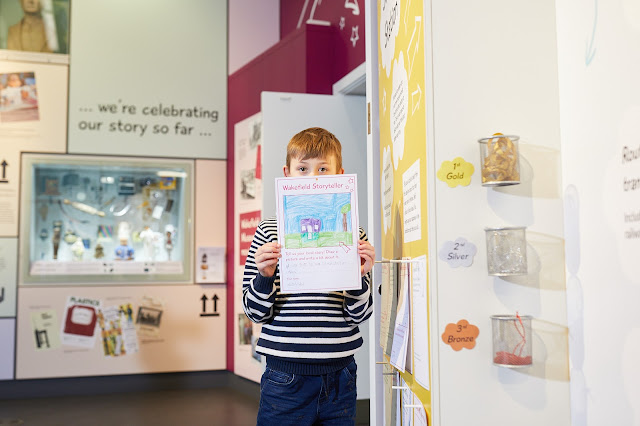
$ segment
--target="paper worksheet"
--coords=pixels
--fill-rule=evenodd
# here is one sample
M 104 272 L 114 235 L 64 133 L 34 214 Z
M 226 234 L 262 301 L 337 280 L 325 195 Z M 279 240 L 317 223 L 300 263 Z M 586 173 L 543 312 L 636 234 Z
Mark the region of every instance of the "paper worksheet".
M 402 417 L 399 415 L 400 405 L 400 393 L 395 389 L 392 388 L 398 384 L 399 376 L 397 372 L 388 364 L 383 364 L 384 404 L 385 425 L 398 426 Z
M 400 292 L 395 323 L 393 341 L 390 359 L 390 363 L 400 371 L 404 373 L 411 364 L 407 362 L 407 358 L 411 358 L 411 351 L 409 350 L 411 337 L 410 318 L 410 263 L 400 263 Z
M 428 426 L 428 421 L 426 411 L 421 401 L 414 393 L 404 381 L 402 381 L 402 401 L 401 399 L 402 407 L 402 426 Z
M 427 426 L 429 425 L 427 417 L 426 410 L 422 407 L 418 407 L 414 408 L 414 426 Z M 414 404 L 421 404 L 420 400 L 414 395 Z
M 430 390 L 430 363 L 429 340 L 428 300 L 427 289 L 427 272 L 426 255 L 413 258 L 411 276 L 412 300 L 412 307 L 411 311 L 413 316 L 412 322 L 413 326 L 412 334 L 413 340 L 414 376 L 417 382 L 426 389 Z
M 357 183 L 356 175 L 344 174 L 323 176 L 276 178 L 276 189 L 278 241 L 281 246 L 281 257 L 279 261 L 281 293 L 322 292 L 361 289 L 360 258 L 358 252 L 359 228 L 358 224 Z
M 401 377 L 400 381 L 402 388 L 401 394 L 402 414 L 402 426 L 413 426 L 413 415 L 414 395 L 409 386 Z

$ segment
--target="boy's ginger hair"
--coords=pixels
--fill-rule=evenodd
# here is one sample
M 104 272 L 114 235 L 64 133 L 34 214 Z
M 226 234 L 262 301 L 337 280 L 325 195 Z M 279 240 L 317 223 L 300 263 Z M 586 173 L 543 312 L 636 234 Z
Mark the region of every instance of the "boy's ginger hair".
M 317 127 L 313 127 L 301 131 L 292 137 L 287 147 L 286 167 L 289 167 L 292 159 L 297 158 L 304 160 L 312 158 L 327 158 L 331 155 L 335 155 L 338 170 L 342 169 L 341 143 L 333 134 L 325 129 Z

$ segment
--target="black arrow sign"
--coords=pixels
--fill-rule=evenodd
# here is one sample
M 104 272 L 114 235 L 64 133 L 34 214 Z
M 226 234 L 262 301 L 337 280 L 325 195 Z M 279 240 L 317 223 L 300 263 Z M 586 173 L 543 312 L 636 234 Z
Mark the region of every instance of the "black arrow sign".
M 205 313 L 206 311 L 206 301 L 209 299 L 206 297 L 207 296 L 203 294 L 201 299 L 199 300 L 202 300 L 202 313 Z
M 200 313 L 201 318 L 202 317 L 213 316 L 220 316 L 220 315 L 217 311 L 217 302 L 220 298 L 215 294 L 214 294 L 211 300 L 213 301 L 213 313 L 206 313 L 206 308 L 207 300 L 209 300 L 205 294 L 204 293 L 200 299 L 201 301 L 202 299 L 202 313 Z
M 2 289 L 0 293 L 0 303 L 3 302 L 5 293 L 5 289 L 3 286 Z
M 6 178 L 6 169 L 8 165 L 8 164 L 4 158 L 1 164 L 0 162 L 0 164 L 2 167 L 2 178 L 0 181 L 0 183 L 8 183 L 8 181 Z

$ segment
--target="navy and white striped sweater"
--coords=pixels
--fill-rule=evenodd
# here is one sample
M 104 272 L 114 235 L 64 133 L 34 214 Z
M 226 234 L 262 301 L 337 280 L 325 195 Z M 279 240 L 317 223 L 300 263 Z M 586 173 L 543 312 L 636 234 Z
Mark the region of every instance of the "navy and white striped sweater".
M 364 344 L 358 326 L 371 316 L 373 303 L 370 288 L 371 273 L 366 274 L 362 279 L 362 288 L 358 290 L 323 293 L 280 294 L 279 267 L 273 277 L 267 278 L 260 275 L 255 262 L 255 254 L 258 248 L 268 242 L 277 242 L 277 228 L 276 217 L 261 221 L 254 236 L 245 265 L 243 281 L 243 309 L 247 316 L 254 322 L 263 324 L 261 334 L 257 344 L 257 352 L 267 357 L 267 365 L 274 369 L 296 374 L 318 375 L 340 370 L 353 361 L 353 354 Z M 364 230 L 360 228 L 360 239 L 368 240 Z

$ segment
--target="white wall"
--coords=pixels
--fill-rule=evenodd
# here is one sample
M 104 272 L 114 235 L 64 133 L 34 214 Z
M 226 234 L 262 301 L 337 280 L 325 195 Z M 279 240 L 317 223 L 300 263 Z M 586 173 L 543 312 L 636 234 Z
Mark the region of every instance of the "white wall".
M 233 0 L 228 2 L 228 74 L 232 74 L 279 41 L 280 37 L 280 0 L 263 0 L 259 1 L 247 0 Z
M 640 188 L 625 190 L 624 181 L 640 178 L 640 159 L 624 161 L 624 146 L 640 154 L 640 86 L 637 82 L 640 71 L 640 3 L 630 0 L 604 1 L 556 0 L 561 107 L 562 145 L 566 237 L 568 306 L 569 310 L 572 416 L 574 425 L 640 425 L 640 362 L 640 320 L 637 314 L 637 303 L 640 298 L 640 238 L 626 234 L 640 231 Z
M 437 320 L 439 332 L 433 338 L 433 346 L 438 352 L 434 387 L 439 403 L 434 409 L 434 424 L 445 425 L 481 424 L 566 425 L 569 421 L 569 395 L 564 260 L 562 255 L 563 209 L 560 191 L 560 130 L 554 0 L 529 1 L 491 0 L 480 2 L 431 0 L 431 39 L 433 96 L 427 109 L 433 111 L 433 158 L 429 177 L 435 181 L 435 198 L 429 200 L 429 215 L 435 215 L 435 246 L 430 245 L 432 276 L 437 284 Z M 531 367 L 510 369 L 493 365 L 491 315 L 516 313 L 533 316 L 533 363 Z M 477 139 L 497 132 L 521 135 L 521 185 L 491 189 L 481 186 L 481 164 Z M 529 274 L 519 279 L 488 276 L 484 226 L 527 226 Z M 474 244 L 478 250 L 471 266 L 453 268 L 432 254 L 460 236 Z M 448 324 L 455 324 L 463 318 L 480 329 L 475 348 L 455 351 L 443 342 L 441 336 Z M 459 156 L 475 166 L 470 185 L 451 188 L 434 176 L 444 161 L 450 161 Z
M 71 20 L 68 149 L 70 153 L 85 153 L 118 155 L 125 153 L 131 155 L 218 159 L 226 159 L 227 101 L 227 18 L 227 2 L 223 0 L 191 0 L 187 2 L 158 1 L 151 3 L 115 0 L 108 2 L 78 2 L 72 7 Z

